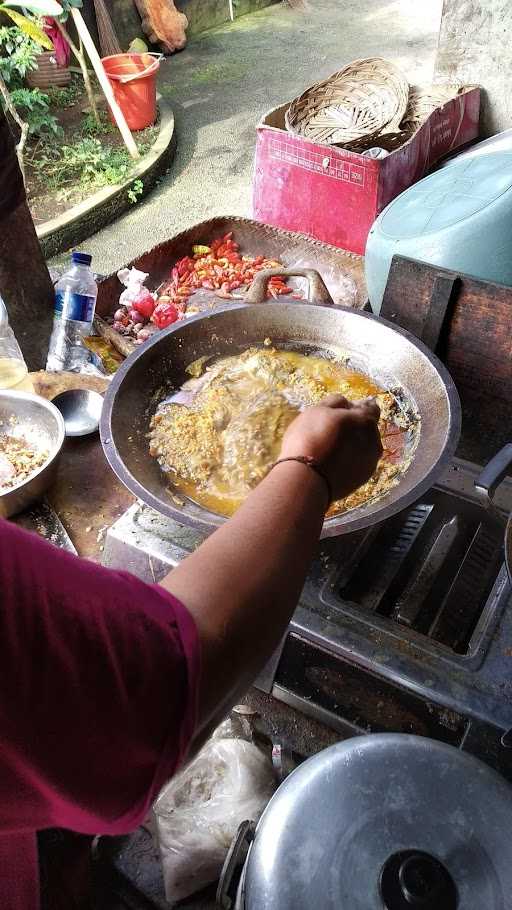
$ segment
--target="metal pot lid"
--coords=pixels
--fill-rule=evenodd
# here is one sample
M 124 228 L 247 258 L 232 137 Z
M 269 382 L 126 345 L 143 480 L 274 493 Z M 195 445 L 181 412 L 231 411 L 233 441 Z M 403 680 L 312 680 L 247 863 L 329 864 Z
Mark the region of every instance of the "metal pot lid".
M 509 839 L 512 826 L 512 788 L 497 773 L 478 760 L 450 746 L 422 737 L 385 734 L 355 738 L 326 749 L 300 766 L 278 790 L 262 816 L 247 860 L 244 908 L 254 910 L 410 910 L 510 910 L 512 890 L 512 852 Z

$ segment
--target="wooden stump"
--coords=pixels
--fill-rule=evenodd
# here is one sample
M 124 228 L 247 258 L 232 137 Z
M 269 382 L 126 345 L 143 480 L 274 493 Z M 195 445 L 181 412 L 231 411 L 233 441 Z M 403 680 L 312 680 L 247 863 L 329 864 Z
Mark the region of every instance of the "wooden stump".
M 163 51 L 169 53 L 183 49 L 186 43 L 186 30 L 188 23 L 187 17 L 176 9 L 173 0 L 134 0 L 142 20 L 142 28 L 151 43 L 160 45 Z

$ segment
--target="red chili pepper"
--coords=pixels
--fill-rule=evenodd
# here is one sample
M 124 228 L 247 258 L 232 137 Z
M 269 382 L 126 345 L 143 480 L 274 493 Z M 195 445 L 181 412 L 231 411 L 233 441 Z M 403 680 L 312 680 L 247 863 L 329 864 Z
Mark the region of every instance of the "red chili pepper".
M 177 270 L 180 277 L 184 277 L 193 269 L 194 265 L 194 260 L 187 256 L 184 257 L 176 263 L 175 267 Z

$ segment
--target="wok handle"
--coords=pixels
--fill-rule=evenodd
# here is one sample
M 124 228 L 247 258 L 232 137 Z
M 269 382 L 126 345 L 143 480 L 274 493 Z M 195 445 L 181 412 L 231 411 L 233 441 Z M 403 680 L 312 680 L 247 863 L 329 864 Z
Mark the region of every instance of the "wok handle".
M 270 278 L 279 276 L 286 277 L 302 277 L 307 278 L 309 283 L 308 294 L 308 301 L 328 305 L 334 305 L 334 302 L 321 276 L 317 270 L 313 269 L 293 268 L 287 269 L 279 268 L 266 269 L 257 273 L 246 296 L 246 302 L 252 304 L 259 304 L 265 302 L 267 295 L 267 287 Z
M 482 504 L 500 524 L 505 525 L 507 520 L 493 502 L 493 496 L 496 490 L 508 472 L 512 464 L 512 443 L 509 443 L 500 450 L 483 469 L 478 477 L 474 482 L 475 490 Z

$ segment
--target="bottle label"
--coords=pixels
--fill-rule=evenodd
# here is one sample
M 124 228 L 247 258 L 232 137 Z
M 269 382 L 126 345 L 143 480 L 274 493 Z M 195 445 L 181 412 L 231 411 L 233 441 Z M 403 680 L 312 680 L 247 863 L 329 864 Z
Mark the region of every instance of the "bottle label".
M 72 320 L 91 323 L 93 319 L 95 307 L 95 297 L 87 295 L 83 295 L 67 290 L 65 291 L 56 291 L 54 312 L 56 317 L 63 320 Z

